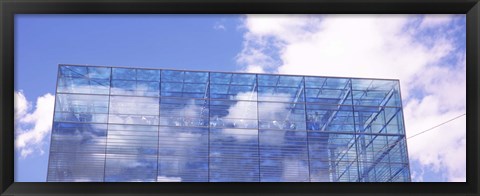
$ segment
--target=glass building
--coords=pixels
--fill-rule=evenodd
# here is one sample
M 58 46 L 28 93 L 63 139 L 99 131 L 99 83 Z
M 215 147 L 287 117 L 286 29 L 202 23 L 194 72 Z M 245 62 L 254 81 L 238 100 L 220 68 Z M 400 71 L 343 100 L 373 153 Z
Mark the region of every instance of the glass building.
M 59 65 L 47 181 L 144 182 L 162 182 L 166 181 L 183 182 L 242 182 L 409 182 L 410 178 L 400 91 L 398 80 L 239 73 L 89 66 L 69 65 Z

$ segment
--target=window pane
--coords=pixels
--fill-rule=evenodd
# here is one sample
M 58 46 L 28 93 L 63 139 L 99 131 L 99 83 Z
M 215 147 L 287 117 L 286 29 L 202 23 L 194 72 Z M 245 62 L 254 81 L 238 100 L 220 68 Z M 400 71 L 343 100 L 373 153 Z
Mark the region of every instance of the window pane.
M 47 178 L 49 182 L 103 182 L 104 178 L 104 174 L 105 154 L 100 154 L 68 153 L 59 153 L 53 152 L 50 153 L 48 174 Z M 84 166 L 88 165 L 88 167 Z
M 189 83 L 208 83 L 208 72 L 185 72 L 185 78 L 184 82 Z
M 232 182 L 239 182 L 243 181 L 248 182 L 254 182 L 259 181 L 258 135 L 258 130 L 240 129 L 212 129 L 210 135 L 210 181 L 213 182 L 223 181 Z
M 108 130 L 108 136 L 107 153 L 112 154 L 131 154 L 133 155 L 138 154 L 153 155 L 157 155 L 158 149 L 158 126 L 130 125 L 109 125 Z
M 88 76 L 89 78 L 109 80 L 110 78 L 111 70 L 110 68 L 102 67 L 88 67 Z
M 161 73 L 161 81 L 164 82 L 183 82 L 184 78 L 184 72 L 182 71 L 176 71 L 166 70 L 162 70 Z
M 139 97 L 119 96 L 110 96 L 110 114 L 134 114 L 155 115 L 159 116 L 159 99 L 151 97 Z
M 137 76 L 137 80 L 142 81 L 160 81 L 160 70 L 155 70 L 141 69 L 137 69 L 136 72 Z
M 266 182 L 302 182 L 309 181 L 308 176 L 308 154 L 306 132 L 304 131 L 291 131 L 269 130 L 260 130 L 260 144 L 260 156 L 261 164 L 260 168 L 261 176 L 261 181 Z
M 73 78 L 59 78 L 57 92 L 62 93 L 75 93 L 98 94 L 109 94 L 110 82 L 109 80 L 98 79 L 80 78 L 75 78 L 71 77 Z
M 105 151 L 106 142 L 107 124 L 95 124 L 73 123 L 63 123 L 57 122 L 53 124 L 52 135 L 52 141 L 51 143 L 50 152 L 59 152 L 82 153 L 104 153 Z
M 90 95 L 86 95 L 64 94 L 57 94 L 55 111 L 63 112 L 84 113 L 88 112 L 89 113 L 108 113 L 108 96 Z
M 157 160 L 156 162 L 157 156 L 143 155 L 135 155 L 113 154 L 107 154 L 106 158 L 105 173 L 105 181 L 108 182 L 155 182 L 156 178 Z
M 159 166 L 158 173 L 158 181 L 171 181 L 194 182 L 204 182 L 208 181 L 208 129 L 204 128 L 168 127 L 164 127 L 160 127 L 159 142 L 159 157 L 158 162 Z
M 208 104 L 208 100 L 198 99 L 186 99 L 166 98 L 162 98 L 160 108 L 160 125 L 177 126 L 186 126 L 201 127 L 208 126 L 208 119 L 209 113 Z
M 122 68 L 113 68 L 112 71 L 112 79 L 131 80 L 136 80 L 136 69 Z

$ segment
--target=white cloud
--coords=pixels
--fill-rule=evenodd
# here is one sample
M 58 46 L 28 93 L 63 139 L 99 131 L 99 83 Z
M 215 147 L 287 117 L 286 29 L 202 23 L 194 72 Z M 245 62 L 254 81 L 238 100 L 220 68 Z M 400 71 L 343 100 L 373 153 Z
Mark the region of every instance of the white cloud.
M 401 84 L 407 136 L 429 128 L 465 112 L 466 104 L 465 79 L 465 60 L 464 50 L 455 51 L 458 47 L 453 36 L 459 30 L 464 31 L 465 26 L 457 26 L 451 29 L 446 28 L 455 21 L 455 15 L 425 16 L 387 15 L 316 15 L 292 16 L 248 15 L 244 20 L 243 28 L 247 30 L 244 36 L 243 50 L 237 55 L 237 63 L 242 65 L 241 71 L 310 75 L 399 79 Z M 423 169 L 431 169 L 447 173 L 449 181 L 465 180 L 465 120 L 457 120 L 408 141 L 410 159 L 419 161 L 423 168 L 411 168 L 415 171 L 414 181 L 423 179 Z M 445 61 L 446 57 L 454 56 L 457 62 Z M 422 33 L 428 28 L 428 33 Z
M 14 97 L 14 109 L 15 113 L 14 117 L 15 119 L 19 119 L 25 116 L 30 107 L 30 104 L 26 99 L 22 91 L 18 91 L 20 92 L 15 92 Z
M 162 176 L 158 176 L 157 178 L 157 182 L 181 182 L 182 180 L 182 178 L 180 177 L 172 177 Z
M 216 23 L 218 24 L 215 24 L 213 28 L 216 30 L 221 30 L 226 31 L 226 27 L 224 25 L 220 24 Z
M 79 177 L 81 178 L 76 178 L 75 177 L 74 182 L 92 182 L 92 179 L 84 177 Z
M 283 166 L 282 171 L 283 171 L 282 175 L 282 179 L 286 181 L 287 182 L 295 182 L 300 180 L 306 182 L 308 181 L 308 171 L 305 166 L 302 162 L 302 160 L 298 160 L 285 158 L 283 161 Z
M 15 107 L 15 148 L 20 154 L 22 158 L 24 158 L 36 152 L 43 154 L 45 150 L 45 138 L 50 134 L 51 130 L 54 105 L 54 96 L 48 93 L 38 98 L 35 106 L 35 110 L 30 113 L 28 112 L 30 103 L 26 99 L 22 91 L 18 91 L 14 93 Z
M 452 21 L 453 19 L 451 15 L 439 14 L 431 14 L 429 15 L 425 15 L 420 25 L 420 28 L 430 28 L 437 27 L 443 25 Z
M 256 119 L 261 118 L 265 120 L 266 116 L 270 119 L 285 119 L 285 115 L 290 112 L 287 108 L 289 104 L 283 102 L 289 102 L 290 98 L 288 94 L 279 93 L 274 96 L 271 94 L 264 93 L 259 95 L 255 92 L 241 92 L 235 96 L 234 100 L 243 100 L 237 102 L 228 109 L 228 115 L 224 117 L 224 121 L 232 123 L 235 122 L 237 127 L 244 127 L 243 123 L 249 123 L 258 124 Z M 256 127 L 253 131 L 240 129 L 224 129 L 223 133 L 231 135 L 240 141 L 244 141 L 252 139 L 257 139 L 257 130 Z M 262 141 L 272 144 L 283 144 L 283 135 L 276 134 L 272 134 L 272 132 L 266 132 Z M 257 96 L 262 97 L 269 97 L 269 102 L 263 102 L 259 103 L 258 107 L 256 102 Z M 239 119 L 253 119 L 254 122 L 250 121 L 236 120 Z M 257 111 L 257 108 L 261 108 Z

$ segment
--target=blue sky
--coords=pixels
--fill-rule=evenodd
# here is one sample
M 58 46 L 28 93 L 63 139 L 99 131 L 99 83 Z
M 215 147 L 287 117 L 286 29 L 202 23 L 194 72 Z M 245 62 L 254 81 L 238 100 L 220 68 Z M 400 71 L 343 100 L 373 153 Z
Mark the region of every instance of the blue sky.
M 302 16 L 268 15 L 116 15 L 15 15 L 15 88 L 16 130 L 15 181 L 45 181 L 48 158 L 48 148 L 52 106 L 58 64 L 81 64 L 222 71 L 236 71 L 364 77 L 397 78 L 401 81 L 407 136 L 420 132 L 466 112 L 465 110 L 465 15 L 425 16 L 421 15 L 369 16 L 326 16 L 318 15 Z M 407 141 L 411 160 L 412 177 L 414 181 L 465 181 L 465 118 L 461 118 L 440 128 Z M 431 139 L 434 144 L 426 146 L 426 139 Z

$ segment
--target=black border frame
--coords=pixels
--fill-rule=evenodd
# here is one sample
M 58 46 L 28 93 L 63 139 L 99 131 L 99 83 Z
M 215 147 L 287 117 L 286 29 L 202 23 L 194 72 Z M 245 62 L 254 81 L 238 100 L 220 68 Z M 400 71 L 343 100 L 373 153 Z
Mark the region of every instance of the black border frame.
M 0 0 L 0 38 L 0 57 L 1 61 L 0 76 L 0 195 L 50 195 L 54 194 L 107 195 L 116 194 L 129 195 L 150 195 L 193 194 L 202 195 L 221 194 L 238 195 L 242 194 L 271 195 L 348 195 L 356 194 L 365 195 L 379 194 L 424 195 L 480 195 L 478 178 L 480 173 L 478 169 L 479 163 L 479 129 L 480 122 L 478 112 L 480 108 L 478 102 L 480 93 L 479 89 L 480 31 L 479 21 L 480 15 L 480 5 L 479 0 L 237 0 L 102 0 L 44 0 L 40 1 L 24 0 Z M 13 104 L 14 82 L 14 14 L 132 14 L 152 13 L 175 14 L 242 14 L 246 13 L 255 14 L 296 14 L 441 14 L 466 14 L 467 48 L 467 135 L 467 182 L 463 183 L 36 183 L 14 182 L 14 109 Z

